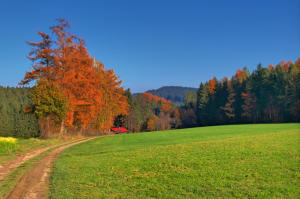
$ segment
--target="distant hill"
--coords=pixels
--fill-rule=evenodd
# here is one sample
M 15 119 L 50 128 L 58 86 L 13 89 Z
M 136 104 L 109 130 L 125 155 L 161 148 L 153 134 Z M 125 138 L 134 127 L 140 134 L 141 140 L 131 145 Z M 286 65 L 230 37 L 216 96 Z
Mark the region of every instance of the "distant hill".
M 158 89 L 156 89 L 145 91 L 148 93 L 150 93 L 157 96 L 162 97 L 168 100 L 170 100 L 177 103 L 181 103 L 184 102 L 184 97 L 186 92 L 191 91 L 196 92 L 197 90 L 197 88 L 188 87 L 172 86 L 165 86 Z

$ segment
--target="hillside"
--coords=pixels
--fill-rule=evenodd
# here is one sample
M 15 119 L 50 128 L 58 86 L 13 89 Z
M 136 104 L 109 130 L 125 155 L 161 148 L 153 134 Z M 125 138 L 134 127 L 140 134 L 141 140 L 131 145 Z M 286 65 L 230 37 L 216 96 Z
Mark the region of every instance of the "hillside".
M 150 93 L 157 96 L 162 97 L 168 100 L 170 100 L 177 103 L 181 103 L 184 101 L 184 97 L 186 92 L 191 91 L 196 92 L 197 90 L 197 88 L 188 87 L 174 86 L 165 86 L 158 89 L 154 89 L 146 91 L 148 93 Z
M 299 123 L 292 124 L 269 124 L 216 126 L 173 130 L 101 137 L 87 143 L 84 143 L 68 149 L 58 158 L 53 170 L 50 184 L 51 198 L 194 198 L 296 198 L 300 195 L 298 175 L 299 167 L 298 161 L 300 157 L 298 148 L 300 135 Z

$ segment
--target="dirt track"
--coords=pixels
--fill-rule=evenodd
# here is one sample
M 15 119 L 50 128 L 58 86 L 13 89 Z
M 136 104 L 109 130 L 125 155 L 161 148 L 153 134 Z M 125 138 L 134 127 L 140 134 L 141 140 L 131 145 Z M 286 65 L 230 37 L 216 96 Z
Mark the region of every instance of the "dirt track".
M 65 143 L 61 143 L 47 147 L 42 148 L 31 151 L 21 155 L 16 156 L 15 158 L 1 165 L 0 163 L 0 180 L 2 179 L 8 174 L 27 161 L 48 150 L 53 148 L 67 144 L 69 143 L 67 142 L 63 142 Z M 83 139 L 78 139 L 74 141 L 70 141 L 72 142 L 70 143 L 81 140 Z
M 31 169 L 24 175 L 13 189 L 5 198 L 10 199 L 17 199 L 21 198 L 28 199 L 36 199 L 47 198 L 49 187 L 49 179 L 51 170 L 56 159 L 64 149 L 68 148 L 77 144 L 85 142 L 96 138 L 92 138 L 76 141 L 59 147 L 50 152 L 37 162 L 32 169 Z

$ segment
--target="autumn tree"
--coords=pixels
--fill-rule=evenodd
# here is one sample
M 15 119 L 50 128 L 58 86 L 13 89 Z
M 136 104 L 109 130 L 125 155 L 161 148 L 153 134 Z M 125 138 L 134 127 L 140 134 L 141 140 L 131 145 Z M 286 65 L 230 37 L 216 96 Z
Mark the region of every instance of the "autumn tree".
M 127 124 L 126 124 L 128 128 L 132 128 L 136 131 L 140 131 L 151 130 L 154 125 L 155 130 L 164 130 L 176 127 L 179 125 L 174 125 L 174 121 L 178 121 L 180 125 L 179 115 L 174 113 L 177 109 L 176 105 L 169 100 L 153 95 L 150 93 L 143 93 L 133 96 L 128 93 L 130 97 L 130 108 L 129 113 L 127 116 Z M 148 128 L 149 124 L 151 126 Z
M 37 32 L 42 38 L 42 42 L 27 42 L 33 47 L 28 58 L 33 61 L 33 67 L 31 71 L 26 73 L 25 78 L 19 83 L 23 85 L 35 80 L 39 80 L 43 79 L 57 86 L 60 91 L 67 100 L 68 108 L 64 118 L 59 118 L 61 123 L 61 130 L 65 126 L 70 129 L 83 130 L 90 128 L 94 128 L 102 131 L 107 130 L 113 125 L 114 118 L 120 114 L 127 114 L 128 106 L 126 96 L 123 95 L 124 91 L 119 80 L 113 70 L 105 70 L 104 65 L 90 56 L 85 46 L 83 39 L 77 37 L 69 31 L 70 27 L 69 23 L 63 19 L 59 19 L 57 25 L 50 27 L 54 35 L 52 39 L 47 33 Z
M 147 130 L 149 131 L 160 130 L 159 122 L 159 118 L 154 114 L 153 116 L 148 119 L 147 124 Z
M 216 78 L 213 78 L 209 80 L 208 86 L 208 90 L 211 95 L 215 94 L 216 90 L 217 81 Z
M 175 108 L 174 112 L 172 113 L 172 117 L 171 115 L 172 120 L 170 124 L 171 124 L 171 128 L 175 129 L 180 127 L 182 126 L 182 122 L 180 118 L 180 115 L 179 108 Z

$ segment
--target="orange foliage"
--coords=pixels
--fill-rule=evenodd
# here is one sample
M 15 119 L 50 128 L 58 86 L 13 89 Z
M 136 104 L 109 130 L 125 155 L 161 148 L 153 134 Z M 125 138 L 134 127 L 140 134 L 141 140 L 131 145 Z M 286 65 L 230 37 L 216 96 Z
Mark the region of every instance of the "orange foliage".
M 300 70 L 300 59 L 299 57 L 295 63 L 295 66 L 299 68 Z
M 105 70 L 103 64 L 97 61 L 90 56 L 85 46 L 83 40 L 78 38 L 69 32 L 67 32 L 69 25 L 65 20 L 60 19 L 58 25 L 51 27 L 56 36 L 56 40 L 51 40 L 48 34 L 40 32 L 37 33 L 42 37 L 42 42 L 28 42 L 33 48 L 28 57 L 33 63 L 33 68 L 31 72 L 27 72 L 24 79 L 20 84 L 26 84 L 33 80 L 38 80 L 42 78 L 55 83 L 59 86 L 61 90 L 68 100 L 68 110 L 64 121 L 66 126 L 70 127 L 75 126 L 85 129 L 89 125 L 95 124 L 99 130 L 109 129 L 113 124 L 114 117 L 120 114 L 127 114 L 129 106 L 126 97 L 123 95 L 124 91 L 119 80 L 113 70 Z M 55 44 L 56 49 L 51 45 Z
M 273 70 L 274 70 L 274 67 L 271 63 L 268 67 L 268 69 Z
M 180 113 L 178 109 L 176 109 L 174 113 L 174 118 L 180 118 Z
M 163 98 L 161 98 L 161 103 L 162 101 L 161 107 L 162 108 L 160 108 L 162 112 L 169 113 L 172 111 L 172 105 L 171 107 L 172 102 L 169 100 L 167 100 Z
M 161 102 L 160 111 L 164 112 L 169 113 L 172 111 L 172 102 L 169 100 L 167 100 L 164 98 L 159 97 L 155 95 L 150 94 L 152 93 L 147 93 L 146 92 L 142 93 L 143 98 L 145 102 L 159 104 L 157 103 Z
M 215 78 L 213 78 L 209 80 L 209 84 L 208 89 L 210 94 L 214 94 L 216 89 L 216 85 L 217 83 Z
M 143 94 L 142 92 L 142 96 L 144 100 L 145 101 L 151 103 L 153 99 L 153 96 L 155 96 L 150 93 L 148 93 L 144 92 Z
M 284 60 L 280 63 L 280 67 L 281 66 L 283 70 L 287 72 L 289 69 L 290 64 L 293 64 L 291 61 L 287 62 Z
M 239 82 L 243 82 L 247 77 L 247 73 L 244 71 L 240 69 L 238 69 L 235 75 L 235 77 Z
M 158 122 L 159 118 L 157 116 L 153 115 L 154 116 L 150 118 L 147 123 L 147 130 L 152 131 L 156 130 L 156 123 Z
M 126 96 L 124 96 L 124 91 L 121 86 L 121 82 L 116 75 L 113 70 L 105 70 L 103 64 L 99 62 L 95 62 L 94 65 L 96 69 L 98 77 L 98 83 L 99 88 L 97 89 L 102 89 L 103 93 L 102 97 L 103 103 L 101 107 L 100 106 L 101 114 L 99 113 L 97 118 L 98 122 L 96 127 L 101 130 L 108 129 L 113 125 L 114 118 L 119 115 L 127 115 L 129 107 Z

